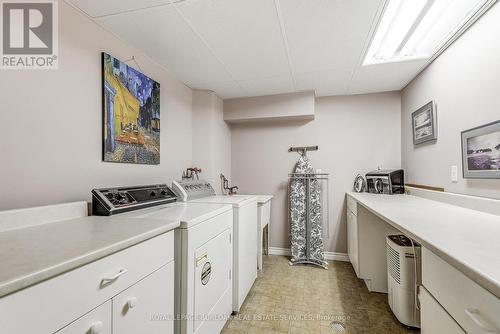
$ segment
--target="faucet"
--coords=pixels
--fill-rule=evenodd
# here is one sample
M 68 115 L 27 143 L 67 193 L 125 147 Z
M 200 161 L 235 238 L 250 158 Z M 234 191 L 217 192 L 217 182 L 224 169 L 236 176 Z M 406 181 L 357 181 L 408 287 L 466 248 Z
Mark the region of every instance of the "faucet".
M 221 173 L 220 176 L 221 181 L 222 189 L 224 193 L 229 192 L 226 194 L 230 195 L 234 195 L 238 193 L 237 192 L 238 186 L 233 186 L 229 187 L 229 183 L 226 177 Z

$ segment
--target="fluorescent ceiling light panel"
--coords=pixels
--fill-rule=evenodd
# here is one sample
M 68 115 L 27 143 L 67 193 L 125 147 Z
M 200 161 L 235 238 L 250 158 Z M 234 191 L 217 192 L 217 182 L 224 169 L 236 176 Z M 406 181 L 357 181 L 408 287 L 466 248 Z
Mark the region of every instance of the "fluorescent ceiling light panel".
M 388 0 L 362 65 L 368 65 L 409 60 L 424 59 L 430 58 L 449 40 L 473 17 L 491 0 Z

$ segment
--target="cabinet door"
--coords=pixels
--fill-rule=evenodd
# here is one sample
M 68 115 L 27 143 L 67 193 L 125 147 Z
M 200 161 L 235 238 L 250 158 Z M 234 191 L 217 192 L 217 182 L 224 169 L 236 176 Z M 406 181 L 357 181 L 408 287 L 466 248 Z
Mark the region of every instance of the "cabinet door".
M 442 334 L 466 334 L 458 324 L 454 320 L 429 293 L 425 288 L 421 287 L 419 296 L 421 313 L 421 334 L 433 334 L 437 333 Z
M 98 307 L 75 321 L 62 329 L 55 334 L 111 334 L 111 318 L 112 318 L 111 314 L 112 310 L 111 301 L 107 301 L 107 302 Z
M 359 277 L 359 270 L 358 263 L 359 265 L 358 256 L 358 230 L 357 217 L 349 210 L 347 210 L 347 224 L 348 246 L 348 255 L 352 265 L 355 271 L 357 276 Z
M 120 334 L 135 334 L 139 333 L 156 334 L 174 334 L 174 263 L 173 261 L 158 270 L 119 294 L 113 298 L 113 333 Z

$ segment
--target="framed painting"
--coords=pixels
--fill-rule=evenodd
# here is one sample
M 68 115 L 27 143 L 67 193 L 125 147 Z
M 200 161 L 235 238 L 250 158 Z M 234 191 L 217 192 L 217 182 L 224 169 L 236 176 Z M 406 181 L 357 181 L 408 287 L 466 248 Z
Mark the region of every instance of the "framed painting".
M 102 147 L 103 153 L 103 161 L 110 162 L 156 165 L 160 163 L 160 84 L 147 76 L 110 55 L 102 52 L 102 81 L 103 99 L 102 103 L 103 115 L 103 143 Z
M 417 145 L 426 142 L 437 140 L 437 116 L 434 102 L 432 101 L 412 113 L 412 118 L 413 140 L 414 145 Z
M 463 172 L 463 178 L 500 179 L 500 121 L 496 121 L 485 125 L 461 132 L 462 148 Z

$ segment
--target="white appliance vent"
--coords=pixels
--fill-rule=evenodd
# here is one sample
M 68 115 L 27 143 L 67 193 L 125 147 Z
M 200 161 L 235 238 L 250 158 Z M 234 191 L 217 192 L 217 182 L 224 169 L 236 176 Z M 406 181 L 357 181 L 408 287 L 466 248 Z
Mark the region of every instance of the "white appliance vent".
M 388 266 L 388 270 L 390 274 L 398 284 L 401 284 L 401 271 L 400 260 L 400 256 L 399 252 L 394 249 L 388 244 L 387 244 Z
M 418 261 L 415 259 L 420 258 L 421 250 L 420 246 L 404 235 L 389 235 L 386 240 L 387 262 L 388 300 L 391 309 L 396 317 L 402 324 L 412 327 L 420 327 L 420 314 L 417 308 L 416 301 L 416 288 L 415 279 L 418 285 L 421 282 L 419 274 L 420 273 Z

